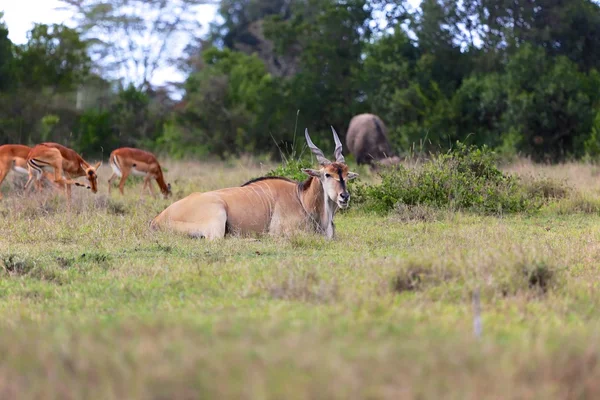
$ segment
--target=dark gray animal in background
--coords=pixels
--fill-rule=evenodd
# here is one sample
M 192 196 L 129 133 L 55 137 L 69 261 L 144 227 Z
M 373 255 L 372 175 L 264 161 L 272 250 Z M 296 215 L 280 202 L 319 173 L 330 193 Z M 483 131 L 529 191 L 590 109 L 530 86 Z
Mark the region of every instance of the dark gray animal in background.
M 400 158 L 394 155 L 387 136 L 387 130 L 382 120 L 377 115 L 366 113 L 354 116 L 351 120 L 346 135 L 346 144 L 348 149 L 354 156 L 358 164 L 369 164 L 373 166 L 379 165 L 391 165 L 400 163 Z

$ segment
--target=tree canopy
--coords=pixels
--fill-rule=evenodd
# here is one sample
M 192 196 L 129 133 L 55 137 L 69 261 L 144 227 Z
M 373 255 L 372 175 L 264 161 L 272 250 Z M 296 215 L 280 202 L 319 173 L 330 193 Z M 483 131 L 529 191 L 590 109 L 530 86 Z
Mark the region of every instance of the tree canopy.
M 121 144 L 142 146 L 178 156 L 194 155 L 226 157 L 248 152 L 277 154 L 279 146 L 291 143 L 298 127 L 312 129 L 317 145 L 330 146 L 326 132 L 331 124 L 343 135 L 352 116 L 363 111 L 378 114 L 388 126 L 391 141 L 397 152 L 409 152 L 417 146 L 427 151 L 444 151 L 458 140 L 488 145 L 511 155 L 520 154 L 544 161 L 600 156 L 600 73 L 600 5 L 593 0 L 538 0 L 526 2 L 509 0 L 423 0 L 416 10 L 403 0 L 221 0 L 216 18 L 205 36 L 198 36 L 196 26 L 186 12 L 207 1 L 195 0 L 138 0 L 134 1 L 61 0 L 78 13 L 77 27 L 37 24 L 22 47 L 10 43 L 6 26 L 0 23 L 0 142 L 29 141 L 51 138 L 77 144 L 91 152 Z M 164 54 L 180 31 L 185 31 L 190 42 L 185 63 L 182 100 L 172 101 L 166 92 L 150 84 L 157 67 L 176 63 Z M 115 84 L 114 72 L 121 66 L 133 67 L 132 78 L 123 73 Z M 149 32 L 158 35 L 158 42 L 138 41 Z M 138 16 L 140 10 L 147 10 L 145 19 Z

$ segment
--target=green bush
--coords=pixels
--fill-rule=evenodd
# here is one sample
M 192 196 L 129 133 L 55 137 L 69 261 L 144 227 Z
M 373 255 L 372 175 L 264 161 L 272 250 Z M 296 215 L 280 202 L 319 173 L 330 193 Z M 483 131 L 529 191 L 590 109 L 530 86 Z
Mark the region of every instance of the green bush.
M 458 143 L 450 153 L 437 156 L 420 167 L 411 169 L 399 165 L 381 172 L 381 183 L 373 185 L 363 184 L 356 187 L 353 194 L 355 199 L 362 209 L 383 213 L 390 212 L 398 202 L 409 205 L 424 205 L 461 210 L 469 210 L 491 214 L 518 212 L 539 208 L 544 203 L 544 197 L 535 191 L 529 190 L 518 177 L 505 175 L 496 165 L 496 154 L 486 147 L 479 148 Z
M 314 168 L 310 161 L 301 159 L 288 158 L 286 161 L 276 168 L 268 172 L 265 176 L 277 176 L 284 177 L 295 180 L 300 182 L 305 180 L 308 176 L 301 170 L 304 168 Z

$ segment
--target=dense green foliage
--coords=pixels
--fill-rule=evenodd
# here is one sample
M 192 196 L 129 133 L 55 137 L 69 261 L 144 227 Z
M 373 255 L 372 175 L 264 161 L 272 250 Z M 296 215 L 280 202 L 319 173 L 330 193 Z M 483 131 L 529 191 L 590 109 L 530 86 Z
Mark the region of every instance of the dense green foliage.
M 9 42 L 6 26 L 0 24 L 0 142 L 34 143 L 43 139 L 61 141 L 91 153 L 99 153 L 102 148 L 123 145 L 141 146 L 183 157 L 189 155 L 226 157 L 245 153 L 277 155 L 278 147 L 290 146 L 295 128 L 310 128 L 317 145 L 327 148 L 332 145 L 325 132 L 331 124 L 343 135 L 352 116 L 363 111 L 378 114 L 388 126 L 391 143 L 400 154 L 414 151 L 445 152 L 455 141 L 488 146 L 509 157 L 520 153 L 538 160 L 551 161 L 600 155 L 600 75 L 596 69 L 600 56 L 600 6 L 592 0 L 555 1 L 545 0 L 525 4 L 495 0 L 424 0 L 418 9 L 411 9 L 407 2 L 382 0 L 276 0 L 222 0 L 218 17 L 205 38 L 194 37 L 181 64 L 188 76 L 183 86 L 183 98 L 177 103 L 149 83 L 146 76 L 112 82 L 114 71 L 105 75 L 95 55 L 99 49 L 85 23 L 76 30 L 59 25 L 35 25 L 26 44 L 18 46 Z M 94 14 L 94 21 L 112 26 L 110 15 Z M 131 52 L 129 63 L 140 62 L 138 53 Z M 57 117 L 50 126 L 43 121 L 49 115 Z
M 401 165 L 386 169 L 381 172 L 381 182 L 376 184 L 362 184 L 355 188 L 353 195 L 358 206 L 370 211 L 385 213 L 390 211 L 397 205 L 422 205 L 455 210 L 467 210 L 490 214 L 497 214 L 537 210 L 549 197 L 563 197 L 566 193 L 566 188 L 555 182 L 542 180 L 526 182 L 515 176 L 504 174 L 496 165 L 496 155 L 486 147 L 478 148 L 457 143 L 455 148 L 447 153 L 441 154 L 417 167 L 409 168 Z

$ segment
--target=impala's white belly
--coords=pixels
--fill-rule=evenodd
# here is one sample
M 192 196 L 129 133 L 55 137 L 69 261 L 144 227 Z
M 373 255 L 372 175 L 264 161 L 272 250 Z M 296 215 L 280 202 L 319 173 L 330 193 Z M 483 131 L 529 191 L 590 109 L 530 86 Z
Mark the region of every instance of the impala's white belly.
M 135 176 L 144 177 L 145 177 L 149 174 L 147 172 L 141 171 L 134 168 L 131 169 L 131 174 Z
M 50 166 L 46 165 L 48 166 L 41 167 L 44 172 L 48 172 L 52 174 L 52 179 L 54 179 L 54 168 Z M 39 180 L 41 179 L 43 175 L 42 173 L 35 170 L 35 171 L 37 174 L 37 179 Z M 62 176 L 62 179 L 68 179 L 66 175 L 64 173 Z
M 110 164 L 113 171 L 116 176 L 120 178 L 122 177 L 122 172 L 116 162 L 112 161 L 111 160 Z M 148 173 L 143 171 L 138 170 L 134 167 L 130 169 L 130 174 L 134 176 L 146 177 Z
M 28 170 L 25 168 L 18 166 L 13 166 L 12 169 L 15 172 L 21 174 L 28 174 Z

